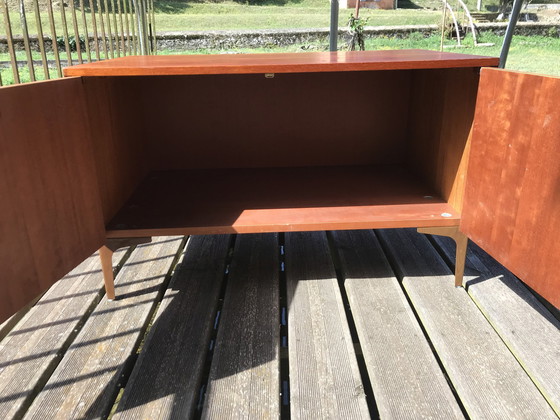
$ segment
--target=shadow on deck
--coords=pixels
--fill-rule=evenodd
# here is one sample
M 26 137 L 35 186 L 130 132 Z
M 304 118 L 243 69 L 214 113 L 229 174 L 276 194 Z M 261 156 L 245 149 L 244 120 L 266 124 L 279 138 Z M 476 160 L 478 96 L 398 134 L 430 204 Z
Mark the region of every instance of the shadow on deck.
M 560 411 L 560 322 L 520 281 L 471 243 L 466 270 L 467 289 L 453 287 L 453 244 L 445 238 L 427 237 L 406 229 L 247 235 L 228 235 L 154 238 L 154 242 L 116 253 L 116 302 L 105 299 L 98 255 L 93 255 L 56 284 L 33 306 L 0 328 L 0 418 L 216 418 L 220 419 L 249 418 L 453 418 L 556 419 Z

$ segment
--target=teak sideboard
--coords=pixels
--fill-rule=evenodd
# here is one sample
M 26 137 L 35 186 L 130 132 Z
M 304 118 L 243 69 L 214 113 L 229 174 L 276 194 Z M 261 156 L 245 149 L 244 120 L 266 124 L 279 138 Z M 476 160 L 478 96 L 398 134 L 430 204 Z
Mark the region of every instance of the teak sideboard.
M 110 257 L 115 247 L 156 235 L 235 233 L 415 227 L 421 231 L 452 236 L 458 244 L 457 277 L 459 281 L 468 236 L 554 305 L 560 307 L 560 279 L 556 266 L 560 259 L 560 116 L 557 100 L 560 96 L 560 79 L 495 69 L 497 58 L 414 50 L 395 51 L 193 56 L 126 57 L 67 68 L 64 79 L 0 88 L 0 192 L 2 296 L 0 302 L 0 321 L 8 317 L 100 247 L 109 296 L 113 293 Z

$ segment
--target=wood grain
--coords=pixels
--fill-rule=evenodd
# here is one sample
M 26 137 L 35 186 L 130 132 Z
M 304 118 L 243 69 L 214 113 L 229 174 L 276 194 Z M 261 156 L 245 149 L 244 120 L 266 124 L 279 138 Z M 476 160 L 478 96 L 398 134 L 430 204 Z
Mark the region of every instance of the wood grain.
M 212 168 L 277 167 L 380 164 L 404 163 L 405 158 L 408 103 L 411 86 L 411 71 L 382 71 L 378 72 L 346 72 L 279 74 L 271 79 L 259 74 L 121 78 L 136 86 L 135 92 L 142 92 L 143 103 L 131 102 L 129 109 L 141 108 L 148 111 L 142 121 L 148 152 L 147 160 L 151 170 Z M 351 112 L 352 124 L 347 123 Z
M 264 73 L 347 71 L 372 70 L 398 70 L 416 68 L 440 68 L 463 67 L 497 66 L 498 58 L 440 52 L 417 50 L 396 50 L 394 51 L 356 51 L 296 53 L 218 55 L 150 56 L 132 56 L 69 67 L 64 70 L 65 76 L 114 76 L 206 74 Z
M 479 78 L 478 69 L 466 68 L 467 69 L 420 70 L 412 73 L 411 92 L 409 104 L 409 115 L 407 136 L 408 140 L 406 151 L 407 166 L 414 170 L 437 190 L 438 195 L 447 200 L 456 211 L 461 212 L 468 157 L 470 134 L 473 119 Z
M 43 387 L 80 329 L 83 322 L 102 297 L 104 290 L 99 257 L 97 253 L 88 258 L 62 279 L 55 283 L 0 343 L 0 419 L 21 418 L 37 394 Z M 127 252 L 125 248 L 115 254 L 114 261 L 118 265 Z
M 466 279 L 469 294 L 547 400 L 559 417 L 560 415 L 560 375 L 556 374 L 560 371 L 560 323 L 516 277 L 487 254 L 475 245 L 471 244 L 467 259 Z M 454 255 L 454 246 L 448 238 L 433 237 L 444 252 L 448 259 L 452 260 Z
M 375 398 L 380 418 L 387 419 L 402 419 L 410 417 L 412 413 L 418 418 L 460 419 L 464 417 L 433 354 L 373 231 L 358 231 L 332 232 L 333 241 L 339 255 L 344 282 Z
M 61 80 L 35 83 L 0 89 L 0 202 L 0 268 L 2 272 L 0 303 L 0 322 L 45 290 L 99 248 L 105 236 L 94 164 L 92 158 L 92 148 L 83 89 L 79 78 Z
M 280 383 L 279 350 L 280 319 L 279 304 L 279 250 L 277 234 L 238 235 L 229 273 L 227 286 L 207 389 L 202 417 L 204 419 L 276 419 L 280 418 Z
M 556 307 L 560 309 L 560 280 L 557 269 L 560 252 L 560 167 L 557 160 L 560 156 L 560 114 L 557 101 L 560 96 L 560 78 L 532 75 L 492 69 L 483 69 L 475 118 L 463 216 L 461 228 L 470 238 Z
M 142 88 L 132 87 L 129 79 L 103 78 L 90 77 L 82 79 L 88 107 L 89 124 L 94 145 L 93 153 L 91 157 L 94 161 L 99 188 L 99 198 L 103 213 L 103 219 L 105 224 L 114 216 L 148 172 L 147 168 L 145 138 L 143 134 L 145 130 L 143 110 L 138 106 L 142 93 Z
M 459 216 L 449 205 L 436 197 L 431 188 L 421 184 L 401 167 L 354 167 L 289 168 L 177 171 L 152 173 L 107 227 L 109 237 L 138 236 L 151 236 L 160 232 L 180 234 L 244 233 L 385 227 L 449 226 L 458 224 Z
M 144 333 L 164 281 L 171 270 L 171 266 L 182 243 L 182 238 L 155 238 L 153 243 L 137 247 L 117 276 L 116 285 L 118 300 L 112 301 L 103 298 L 91 315 L 38 397 L 34 401 L 25 416 L 26 419 L 42 419 L 54 417 L 69 419 L 100 418 L 108 415 L 117 395 L 119 382 L 127 361 L 136 349 Z
M 556 415 L 509 350 L 463 288 L 455 288 L 451 272 L 425 236 L 409 230 L 394 229 L 380 231 L 381 242 L 388 250 L 407 293 L 469 417 L 474 418 L 513 419 L 557 419 Z
M 199 236 L 189 238 L 182 261 L 179 264 L 165 294 L 149 334 L 117 408 L 114 419 L 142 419 L 191 418 L 198 402 L 202 375 L 220 291 L 225 271 L 230 239 L 228 236 Z
M 370 419 L 368 409 L 340 292 L 325 233 L 287 233 L 285 246 L 288 307 L 288 335 L 290 390 L 290 411 L 292 419 L 317 419 L 321 418 Z

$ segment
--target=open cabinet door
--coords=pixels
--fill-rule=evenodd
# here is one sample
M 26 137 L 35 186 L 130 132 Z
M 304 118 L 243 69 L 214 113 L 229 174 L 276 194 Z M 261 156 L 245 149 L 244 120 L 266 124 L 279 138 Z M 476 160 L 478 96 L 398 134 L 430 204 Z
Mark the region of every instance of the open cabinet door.
M 560 309 L 560 78 L 540 76 L 495 69 L 486 68 L 482 70 L 474 122 L 471 152 L 468 170 L 463 213 L 460 227 L 463 232 L 554 306 Z
M 0 323 L 50 286 L 103 244 L 104 232 L 84 94 L 81 78 L 64 79 L 0 88 Z

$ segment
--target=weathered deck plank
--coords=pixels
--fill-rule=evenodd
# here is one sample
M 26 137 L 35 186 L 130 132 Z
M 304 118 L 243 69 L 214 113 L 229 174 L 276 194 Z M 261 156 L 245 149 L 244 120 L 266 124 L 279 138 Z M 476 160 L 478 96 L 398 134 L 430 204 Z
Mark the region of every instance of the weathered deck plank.
M 283 275 L 278 272 L 279 259 L 276 235 L 237 236 L 235 254 L 227 253 L 232 242 L 226 237 L 209 236 L 190 238 L 182 263 L 170 283 L 140 355 L 134 353 L 166 283 L 165 278 L 183 238 L 164 238 L 136 249 L 115 280 L 120 301 L 108 302 L 102 298 L 102 280 L 96 255 L 90 258 L 43 296 L 37 305 L 28 311 L 0 343 L 0 411 L 0 418 L 102 418 L 108 414 L 120 386 L 126 385 L 115 418 L 186 418 L 202 416 L 206 418 L 278 417 L 280 366 L 289 367 L 291 391 L 290 411 L 292 418 L 369 418 L 344 304 L 349 303 L 381 418 L 440 417 L 461 417 L 438 368 L 444 368 L 464 409 L 471 418 L 543 419 L 556 417 L 551 406 L 557 407 L 558 388 L 559 322 L 518 282 L 481 251 L 471 246 L 467 267 L 470 295 L 453 287 L 453 276 L 435 248 L 424 236 L 408 231 L 394 231 L 333 232 L 330 237 L 335 256 L 339 256 L 343 285 L 337 279 L 325 232 L 286 234 L 285 254 L 288 297 L 288 360 L 278 363 L 278 295 L 283 289 Z M 206 355 L 218 298 L 224 290 L 224 268 L 226 259 L 232 259 L 210 378 L 204 412 L 194 410 L 200 398 L 201 379 L 208 371 Z M 427 334 L 440 365 L 435 367 L 423 334 Z M 436 237 L 450 261 L 454 247 Z M 387 265 L 386 257 L 403 281 L 400 285 Z M 127 383 L 126 379 L 135 358 L 139 357 Z M 380 236 L 384 257 L 375 237 Z M 425 333 L 419 332 L 418 319 Z
M 384 230 L 379 233 L 382 241 L 389 251 L 403 280 L 404 286 L 470 418 L 515 419 L 557 419 L 555 414 L 513 356 L 464 290 L 453 286 L 453 275 L 426 237 L 409 230 Z
M 208 385 L 202 419 L 278 419 L 280 414 L 279 341 L 279 253 L 278 238 L 276 234 L 262 234 L 260 235 L 239 235 L 236 242 L 228 280 Z
M 132 354 L 141 338 L 161 288 L 182 243 L 182 238 L 154 238 L 154 243 L 138 246 L 134 251 L 117 276 L 116 285 L 118 300 L 109 302 L 105 296 L 93 312 L 47 383 L 26 414 L 25 418 L 43 419 L 55 417 L 67 419 L 80 418 L 99 418 L 107 415 L 113 404 L 118 389 L 117 384 L 128 359 Z
M 350 334 L 340 292 L 325 233 L 321 232 L 287 234 L 285 247 L 288 306 L 288 333 L 291 415 L 293 419 L 317 419 L 321 418 L 368 419 L 369 413 Z
M 96 253 L 83 262 L 62 279 L 55 283 L 23 317 L 5 338 L 0 343 L 0 419 L 7 419 L 20 417 L 28 407 L 34 397 L 44 385 L 74 338 L 82 323 L 104 294 L 103 279 L 99 257 Z M 113 261 L 120 262 L 126 252 L 126 248 L 115 253 Z
M 551 405 L 559 417 L 560 415 L 560 323 L 517 278 L 477 246 L 471 243 L 467 257 L 466 276 L 468 292 L 478 306 Z M 434 236 L 435 240 L 450 261 L 454 259 L 454 245 L 446 238 Z
M 230 238 L 227 234 L 218 236 L 191 236 L 188 240 L 183 258 L 176 270 L 162 301 L 148 336 L 118 406 L 114 419 L 186 419 L 191 417 L 197 403 L 203 369 L 225 271 Z
M 373 231 L 343 231 L 331 233 L 339 257 L 346 291 L 348 296 L 380 417 L 384 419 L 417 417 L 439 419 L 465 418 L 440 368 Z

